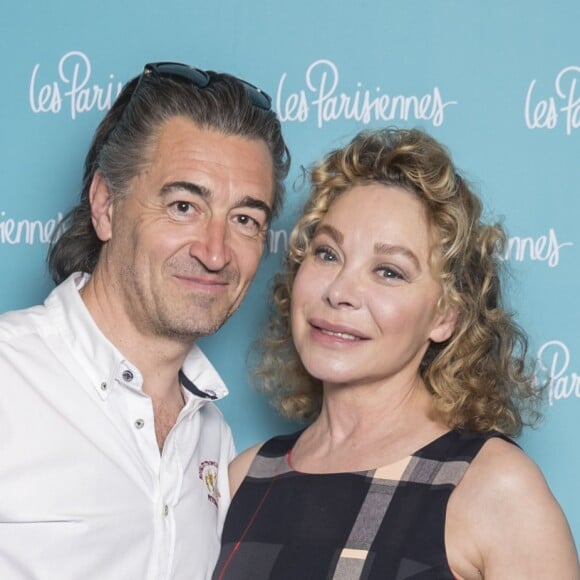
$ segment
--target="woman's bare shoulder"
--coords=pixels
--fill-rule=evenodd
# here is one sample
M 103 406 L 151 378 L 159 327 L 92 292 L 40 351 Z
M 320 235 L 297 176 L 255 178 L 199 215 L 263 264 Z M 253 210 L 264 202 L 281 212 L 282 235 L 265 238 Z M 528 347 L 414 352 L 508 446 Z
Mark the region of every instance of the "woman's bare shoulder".
M 448 510 L 449 519 L 445 534 L 455 546 L 460 546 L 468 556 L 468 560 L 487 578 L 525 578 L 530 579 L 551 577 L 555 569 L 559 571 L 558 577 L 577 580 L 579 576 L 577 555 L 569 527 L 560 507 L 550 490 L 543 475 L 537 465 L 518 447 L 500 438 L 493 438 L 486 442 L 451 497 Z M 453 544 L 448 551 L 453 552 Z
M 529 504 L 532 497 L 535 501 L 542 500 L 542 507 L 552 507 L 554 500 L 542 473 L 534 461 L 519 447 L 501 438 L 492 438 L 486 442 L 473 461 L 457 491 L 464 490 L 473 492 L 472 500 L 480 504 L 491 502 L 490 508 L 499 507 L 498 500 L 514 502 L 513 509 L 517 508 L 520 504 Z M 509 505 L 498 511 L 503 514 Z M 545 501 L 548 505 L 544 506 Z

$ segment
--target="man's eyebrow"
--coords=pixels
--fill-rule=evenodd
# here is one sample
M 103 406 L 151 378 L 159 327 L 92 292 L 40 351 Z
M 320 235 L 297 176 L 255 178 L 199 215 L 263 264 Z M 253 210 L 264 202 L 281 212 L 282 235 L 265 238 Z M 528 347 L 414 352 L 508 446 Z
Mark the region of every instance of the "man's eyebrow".
M 419 260 L 414 252 L 404 246 L 390 244 L 384 243 L 376 243 L 374 246 L 374 250 L 376 254 L 400 254 L 412 261 L 416 268 L 420 271 L 422 270 Z
M 178 181 L 174 182 L 171 182 L 164 185 L 163 186 L 160 191 L 160 195 L 164 196 L 176 190 L 185 190 L 195 195 L 199 195 L 205 199 L 208 199 L 212 197 L 211 191 L 204 187 L 194 183 L 185 181 Z
M 267 222 L 268 223 L 270 222 L 272 214 L 272 209 L 267 203 L 260 199 L 249 196 L 246 196 L 237 203 L 236 202 L 236 207 L 239 208 L 247 207 L 248 208 L 253 208 L 261 210 L 265 213 Z

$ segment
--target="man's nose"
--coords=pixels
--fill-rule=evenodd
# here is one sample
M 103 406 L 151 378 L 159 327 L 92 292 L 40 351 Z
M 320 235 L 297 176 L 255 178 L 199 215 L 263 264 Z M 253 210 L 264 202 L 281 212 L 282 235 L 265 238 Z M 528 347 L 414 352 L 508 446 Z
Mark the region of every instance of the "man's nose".
M 209 271 L 220 271 L 229 264 L 231 257 L 230 235 L 227 225 L 226 220 L 212 216 L 196 238 L 190 245 L 190 255 L 198 260 Z

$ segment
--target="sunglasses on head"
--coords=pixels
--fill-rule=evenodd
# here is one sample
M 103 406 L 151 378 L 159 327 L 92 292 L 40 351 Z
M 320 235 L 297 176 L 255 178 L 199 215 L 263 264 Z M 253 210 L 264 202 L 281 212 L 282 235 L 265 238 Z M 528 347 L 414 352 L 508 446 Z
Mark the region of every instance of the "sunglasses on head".
M 189 82 L 201 89 L 206 87 L 213 81 L 213 73 L 184 64 L 173 62 L 159 62 L 146 64 L 133 93 L 135 96 L 144 79 L 155 76 L 163 78 L 168 78 L 180 82 Z M 259 108 L 267 111 L 271 109 L 271 104 L 272 100 L 269 95 L 254 85 L 242 79 L 233 77 L 243 85 L 245 90 L 253 105 Z

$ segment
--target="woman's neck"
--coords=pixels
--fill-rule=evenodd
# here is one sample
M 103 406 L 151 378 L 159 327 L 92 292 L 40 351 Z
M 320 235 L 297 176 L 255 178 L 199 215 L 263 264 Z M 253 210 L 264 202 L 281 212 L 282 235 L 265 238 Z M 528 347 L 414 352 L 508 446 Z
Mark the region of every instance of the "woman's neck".
M 395 391 L 377 388 L 325 385 L 322 411 L 313 423 L 300 437 L 293 451 L 293 465 L 298 471 L 313 472 L 334 472 L 367 470 L 378 466 L 390 464 L 406 457 L 447 431 L 447 427 L 433 417 L 431 396 L 421 380 Z

